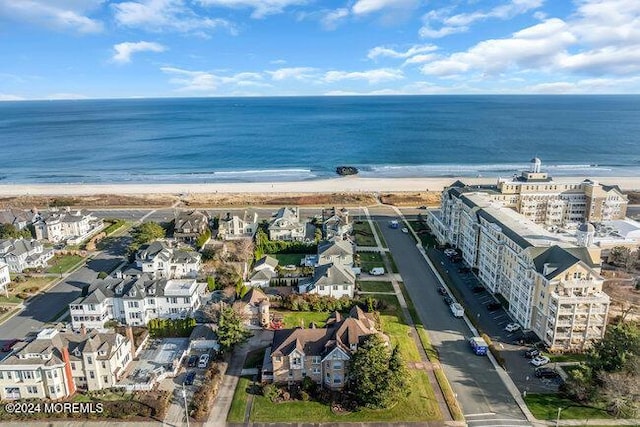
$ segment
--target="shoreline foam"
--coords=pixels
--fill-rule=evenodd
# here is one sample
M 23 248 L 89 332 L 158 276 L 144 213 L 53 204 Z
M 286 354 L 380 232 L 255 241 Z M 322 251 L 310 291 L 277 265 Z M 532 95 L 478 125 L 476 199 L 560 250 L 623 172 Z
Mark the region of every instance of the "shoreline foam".
M 0 185 L 0 197 L 27 196 L 87 196 L 101 194 L 139 195 L 146 194 L 180 194 L 184 193 L 203 194 L 223 193 L 263 194 L 328 193 L 365 193 L 388 192 L 411 192 L 440 191 L 458 179 L 469 185 L 477 185 L 496 184 L 497 177 L 470 178 L 466 177 L 451 178 L 443 177 L 417 178 L 367 178 L 355 176 L 338 178 L 302 181 L 257 182 L 249 183 L 211 183 L 141 184 L 125 183 L 103 184 L 24 184 Z M 640 176 L 635 177 L 604 177 L 590 179 L 610 185 L 617 185 L 624 191 L 640 190 Z M 581 182 L 588 177 L 567 177 L 563 176 L 553 179 L 557 182 Z

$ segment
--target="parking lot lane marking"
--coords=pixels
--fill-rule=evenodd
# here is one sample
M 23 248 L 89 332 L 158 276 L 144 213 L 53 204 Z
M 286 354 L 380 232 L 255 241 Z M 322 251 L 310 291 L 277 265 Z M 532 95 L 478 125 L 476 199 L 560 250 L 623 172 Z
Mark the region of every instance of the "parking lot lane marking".
M 498 315 L 493 317 L 494 319 L 498 319 L 506 316 L 504 315 L 506 314 L 500 314 Z

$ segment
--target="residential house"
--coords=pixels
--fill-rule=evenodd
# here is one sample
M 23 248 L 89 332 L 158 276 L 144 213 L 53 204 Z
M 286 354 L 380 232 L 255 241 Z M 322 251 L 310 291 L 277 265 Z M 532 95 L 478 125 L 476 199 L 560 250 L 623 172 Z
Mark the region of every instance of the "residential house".
M 354 247 L 350 240 L 335 237 L 330 240 L 320 242 L 318 246 L 318 259 L 317 263 L 320 265 L 329 263 L 340 264 L 349 268 L 353 267 L 354 259 Z
M 72 212 L 69 208 L 62 210 L 52 210 L 41 214 L 33 224 L 37 240 L 47 240 L 51 242 L 71 241 L 71 243 L 78 243 L 87 238 L 93 233 L 104 227 L 102 219 L 95 218 L 89 212 L 77 210 Z
M 201 254 L 192 250 L 179 249 L 171 247 L 164 241 L 154 241 L 152 243 L 142 246 L 135 256 L 135 262 L 137 266 L 144 273 L 150 274 L 152 278 L 196 278 L 201 265 Z
M 74 394 L 76 390 L 99 390 L 113 387 L 123 374 L 132 359 L 132 344 L 128 338 L 114 332 L 95 331 L 75 333 L 51 328 L 41 330 L 33 341 L 16 345 L 12 353 L 0 362 L 0 400 L 29 399 L 58 399 L 68 397 Z
M 11 272 L 19 273 L 28 268 L 43 268 L 48 266 L 48 262 L 54 255 L 54 251 L 49 248 L 44 248 L 42 244 L 36 240 L 28 240 L 22 239 L 16 239 L 0 240 L 0 261 L 4 261 L 8 265 Z
M 110 276 L 104 279 L 98 279 L 82 292 L 81 296 L 69 304 L 72 327 L 79 330 L 82 326 L 89 328 L 101 328 L 108 320 L 115 320 L 124 324 L 135 326 L 145 326 L 151 319 L 158 318 L 178 319 L 192 316 L 199 307 L 206 287 L 206 283 L 197 283 L 195 279 L 152 279 L 147 273 L 139 277 L 119 278 Z
M 258 214 L 256 213 L 250 214 L 245 211 L 242 217 L 228 213 L 225 215 L 220 215 L 218 226 L 218 237 L 225 240 L 232 240 L 246 238 L 253 238 L 258 228 Z
M 0 224 L 9 224 L 13 225 L 16 229 L 20 230 L 32 224 L 38 217 L 38 212 L 35 208 L 29 211 L 19 209 L 9 208 L 4 210 L 0 210 Z
M 251 328 L 258 328 L 268 326 L 270 321 L 270 315 L 269 311 L 270 305 L 269 299 L 263 291 L 257 288 L 251 288 L 241 299 L 234 302 L 233 305 L 234 310 L 241 315 L 244 320 L 245 325 Z
M 353 230 L 353 223 L 350 221 L 349 212 L 346 208 L 339 209 L 335 207 L 327 209 L 323 209 L 322 214 L 322 220 L 323 234 L 326 240 L 335 237 L 347 237 Z
M 212 350 L 219 351 L 220 347 L 217 341 L 217 335 L 214 330 L 215 326 L 208 324 L 199 324 L 194 327 L 189 337 L 189 348 L 198 351 L 205 351 Z
M 311 293 L 338 298 L 345 296 L 352 298 L 354 297 L 356 277 L 351 268 L 339 263 L 329 263 L 320 265 L 314 269 L 313 277 L 309 278 L 301 279 L 298 286 L 299 293 Z
M 288 384 L 300 382 L 306 377 L 310 378 L 316 383 L 332 389 L 342 389 L 345 385 L 349 370 L 349 362 L 353 354 L 366 337 L 376 334 L 381 336 L 388 341 L 376 327 L 375 319 L 371 313 L 365 313 L 357 306 L 350 311 L 349 317 L 343 318 L 339 313 L 335 313 L 324 328 L 314 328 L 304 329 L 300 328 L 275 330 L 271 347 L 267 348 L 263 368 L 263 379 L 277 383 L 283 383 Z
M 0 290 L 4 291 L 5 292 L 7 291 L 7 287 L 11 280 L 9 270 L 9 266 L 3 262 L 1 260 L 0 263 Z
M 181 241 L 190 242 L 195 242 L 199 236 L 206 232 L 209 228 L 210 219 L 209 215 L 205 212 L 194 210 L 192 211 L 183 211 L 179 213 L 175 219 L 174 228 L 174 238 Z
M 269 236 L 269 240 L 300 241 L 306 240 L 306 223 L 300 221 L 299 210 L 297 207 L 281 207 L 272 218 L 268 226 Z
M 247 282 L 247 285 L 253 287 L 268 287 L 273 278 L 277 277 L 276 269 L 278 265 L 278 260 L 272 257 L 265 255 L 255 263 L 251 274 Z

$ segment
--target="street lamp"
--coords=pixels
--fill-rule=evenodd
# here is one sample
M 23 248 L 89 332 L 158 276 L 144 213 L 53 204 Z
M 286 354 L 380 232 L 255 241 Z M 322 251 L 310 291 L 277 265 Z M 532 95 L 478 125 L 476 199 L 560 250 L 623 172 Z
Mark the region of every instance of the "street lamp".
M 560 416 L 562 408 L 560 407 L 559 406 L 558 410 L 556 422 L 556 427 L 560 426 L 559 425 Z
M 189 427 L 189 417 L 187 403 L 187 399 L 186 394 L 185 385 L 183 382 L 182 387 L 182 394 L 184 402 L 185 411 L 185 415 L 187 427 Z

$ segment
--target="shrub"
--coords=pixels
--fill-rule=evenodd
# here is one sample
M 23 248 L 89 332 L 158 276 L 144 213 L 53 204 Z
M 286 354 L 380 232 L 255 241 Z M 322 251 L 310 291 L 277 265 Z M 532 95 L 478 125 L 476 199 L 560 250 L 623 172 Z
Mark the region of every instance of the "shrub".
M 16 295 L 17 298 L 24 300 L 28 298 L 29 298 L 30 295 L 24 292 L 21 292 Z
M 263 396 L 270 400 L 271 402 L 275 402 L 279 399 L 280 395 L 280 390 L 276 385 L 272 384 L 267 384 L 263 386 L 262 392 Z
M 106 279 L 104 278 L 108 277 L 108 273 L 107 273 L 103 271 L 102 271 L 100 272 L 99 272 L 97 277 L 99 278 L 97 279 Z

